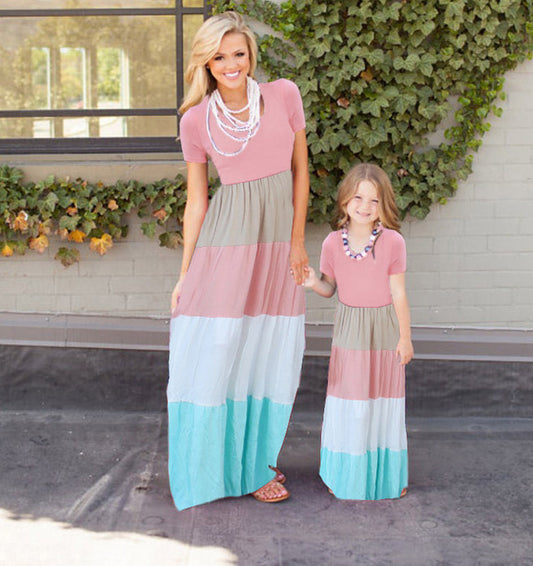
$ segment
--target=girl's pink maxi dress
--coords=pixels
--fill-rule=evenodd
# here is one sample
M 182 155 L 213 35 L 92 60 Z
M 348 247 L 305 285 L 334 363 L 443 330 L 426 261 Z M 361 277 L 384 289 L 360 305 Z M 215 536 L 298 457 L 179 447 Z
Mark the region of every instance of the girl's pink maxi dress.
M 404 238 L 394 230 L 384 229 L 375 242 L 374 251 L 358 261 L 346 255 L 340 230 L 332 233 L 323 242 L 320 271 L 336 280 L 339 300 L 335 321 L 322 432 L 320 476 L 339 499 L 375 500 L 400 497 L 403 488 L 407 487 L 408 475 L 407 441 L 405 421 L 405 366 L 400 365 L 396 352 L 399 336 L 399 325 L 393 305 L 389 283 L 390 275 L 404 272 L 406 268 L 406 253 Z
M 264 105 L 259 129 L 242 153 L 233 157 L 222 156 L 213 149 L 206 128 L 207 98 L 184 114 L 180 124 L 182 148 L 186 162 L 205 163 L 209 155 L 223 183 L 210 202 L 178 304 L 171 321 L 168 395 L 170 488 L 176 505 L 179 510 L 221 498 L 248 494 L 258 489 L 275 476 L 269 465 L 275 465 L 285 436 L 299 380 L 304 347 L 304 294 L 289 274 L 289 256 L 293 214 L 293 187 L 291 165 L 295 133 L 306 126 L 298 87 L 287 79 L 259 85 Z M 239 146 L 221 134 L 212 119 L 209 124 L 216 145 L 228 154 Z

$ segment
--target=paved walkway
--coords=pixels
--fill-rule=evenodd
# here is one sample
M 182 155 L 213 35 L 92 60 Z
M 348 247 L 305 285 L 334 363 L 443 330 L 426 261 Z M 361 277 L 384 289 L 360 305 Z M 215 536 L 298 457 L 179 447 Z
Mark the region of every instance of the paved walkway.
M 81 410 L 5 410 L 0 411 L 1 448 L 0 471 L 0 564 L 8 566 L 65 566 L 268 565 L 421 565 L 533 565 L 533 516 L 531 509 L 533 486 L 533 419 L 477 418 L 422 418 L 409 420 L 410 492 L 403 500 L 375 502 L 345 502 L 333 499 L 317 476 L 320 426 L 320 412 L 296 410 L 279 463 L 287 477 L 292 499 L 277 505 L 260 504 L 251 497 L 223 500 L 177 513 L 168 492 L 166 469 L 166 417 L 164 412 L 104 412 Z

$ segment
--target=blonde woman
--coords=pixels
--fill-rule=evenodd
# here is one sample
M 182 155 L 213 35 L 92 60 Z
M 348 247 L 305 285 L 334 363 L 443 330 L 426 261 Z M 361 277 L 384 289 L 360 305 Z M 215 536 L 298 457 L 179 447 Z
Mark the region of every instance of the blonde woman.
M 181 108 L 180 138 L 187 167 L 188 198 L 184 218 L 184 243 L 181 270 L 171 301 L 172 311 L 168 391 L 170 488 L 176 505 L 180 510 L 221 498 L 251 494 L 261 502 L 278 502 L 289 498 L 284 475 L 276 468 L 299 380 L 304 344 L 304 281 L 308 260 L 303 241 L 309 185 L 304 112 L 297 85 L 285 79 L 259 85 L 254 78 L 257 48 L 254 35 L 237 13 L 228 12 L 208 18 L 196 34 L 186 78 L 192 87 Z M 223 184 L 208 204 L 208 158 L 216 168 Z

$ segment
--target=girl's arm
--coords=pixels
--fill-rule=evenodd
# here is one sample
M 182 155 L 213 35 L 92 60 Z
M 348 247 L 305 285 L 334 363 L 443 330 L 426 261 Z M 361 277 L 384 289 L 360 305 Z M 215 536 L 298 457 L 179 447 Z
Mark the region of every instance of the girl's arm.
M 311 289 L 321 296 L 329 298 L 336 292 L 336 283 L 335 279 L 322 273 L 320 279 L 318 278 L 314 269 L 310 266 L 306 268 L 306 277 L 304 282 L 304 286 Z
M 292 160 L 293 188 L 293 203 L 294 211 L 291 238 L 290 259 L 290 267 L 296 284 L 300 285 L 304 284 L 305 274 L 305 270 L 308 265 L 308 256 L 304 246 L 305 228 L 307 213 L 309 187 L 308 154 L 305 130 L 303 129 L 295 133 L 295 139 Z
M 194 250 L 207 209 L 208 205 L 208 168 L 207 163 L 191 163 L 187 162 L 187 200 L 184 213 L 183 228 L 183 252 L 181 269 L 178 281 L 172 293 L 171 300 L 171 309 L 174 310 L 177 304 L 184 278 L 188 270 Z
M 390 285 L 393 303 L 398 320 L 400 329 L 400 336 L 396 351 L 396 353 L 400 358 L 400 364 L 407 364 L 412 358 L 414 354 L 413 346 L 411 340 L 410 313 L 405 284 L 405 273 L 390 275 Z

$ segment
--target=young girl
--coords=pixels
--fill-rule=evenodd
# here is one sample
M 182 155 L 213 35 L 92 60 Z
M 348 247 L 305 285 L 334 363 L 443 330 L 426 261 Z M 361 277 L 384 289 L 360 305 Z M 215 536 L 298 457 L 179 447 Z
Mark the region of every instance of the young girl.
M 410 329 L 410 314 L 405 288 L 406 253 L 404 240 L 399 232 L 398 214 L 390 181 L 383 169 L 371 164 L 359 164 L 350 170 L 338 190 L 336 226 L 338 230 L 329 234 L 323 243 L 320 264 L 321 278 L 309 267 L 305 285 L 324 297 L 331 297 L 337 288 L 339 299 L 335 322 L 322 433 L 320 475 L 332 494 L 341 499 L 373 500 L 402 497 L 407 491 L 408 468 L 405 420 L 405 366 L 413 356 Z

